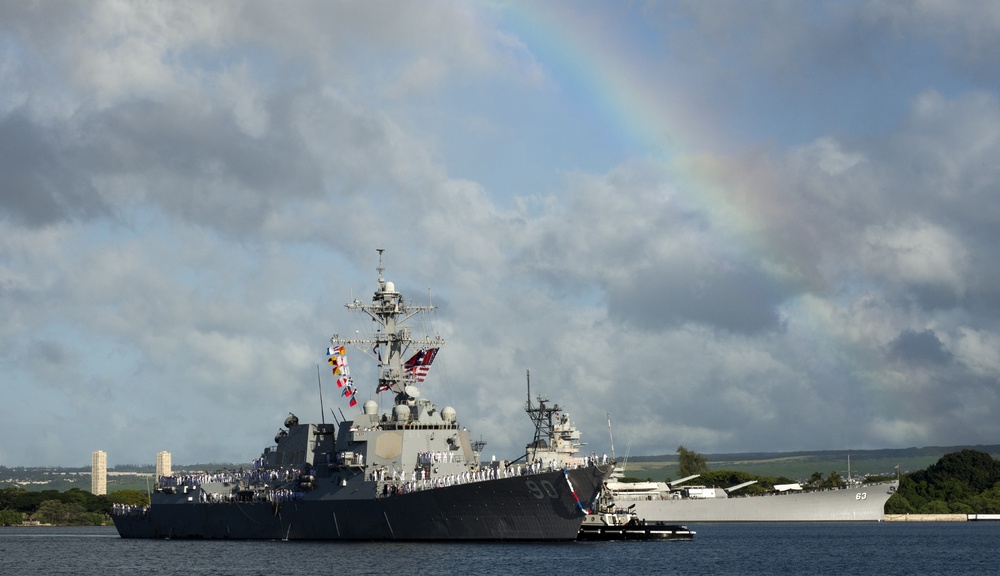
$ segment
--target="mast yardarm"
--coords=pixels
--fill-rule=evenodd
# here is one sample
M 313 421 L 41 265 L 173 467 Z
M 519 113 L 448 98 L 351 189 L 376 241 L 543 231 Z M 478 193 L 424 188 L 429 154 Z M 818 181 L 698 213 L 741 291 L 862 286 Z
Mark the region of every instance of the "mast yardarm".
M 437 309 L 432 305 L 415 305 L 405 301 L 401 293 L 396 290 L 393 282 L 385 280 L 382 259 L 383 249 L 377 249 L 379 254 L 378 285 L 371 303 L 367 304 L 357 299 L 345 305 L 349 310 L 363 312 L 371 318 L 375 325 L 374 338 L 341 338 L 336 334 L 330 339 L 333 345 L 350 344 L 378 362 L 379 374 L 377 392 L 388 391 L 394 392 L 396 405 L 405 402 L 408 397 L 407 388 L 413 388 L 412 384 L 417 381 L 415 375 L 404 366 L 404 356 L 411 349 L 439 348 L 446 343 L 439 335 L 419 339 L 413 337 L 406 322 L 417 314 Z

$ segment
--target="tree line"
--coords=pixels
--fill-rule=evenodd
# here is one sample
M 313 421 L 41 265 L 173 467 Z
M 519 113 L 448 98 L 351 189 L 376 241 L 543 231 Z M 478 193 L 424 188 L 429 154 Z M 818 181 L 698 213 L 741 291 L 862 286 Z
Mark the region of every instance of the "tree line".
M 19 486 L 0 488 L 0 526 L 20 525 L 26 521 L 36 521 L 43 524 L 64 525 L 102 525 L 110 522 L 110 513 L 114 504 L 148 505 L 149 500 L 147 495 L 137 490 L 123 490 L 99 496 L 78 488 L 73 488 L 62 492 L 55 490 L 31 491 Z
M 709 470 L 706 458 L 702 455 L 681 445 L 677 447 L 678 459 L 678 475 L 682 478 L 697 474 L 704 485 L 714 487 L 727 487 L 753 480 L 757 482 L 741 489 L 740 495 L 751 495 L 773 491 L 775 485 L 796 483 L 797 481 L 784 476 L 773 477 L 754 474 L 746 472 L 729 470 Z M 838 471 L 832 471 L 826 477 L 820 472 L 815 472 L 803 483 L 806 488 L 816 490 L 842 488 L 848 484 Z M 884 479 L 871 477 L 867 481 L 879 481 Z
M 892 514 L 914 513 L 919 514 L 1000 514 L 1000 463 L 989 454 L 971 449 L 964 449 L 958 452 L 947 454 L 926 469 L 903 475 L 898 490 L 886 503 L 885 512 Z

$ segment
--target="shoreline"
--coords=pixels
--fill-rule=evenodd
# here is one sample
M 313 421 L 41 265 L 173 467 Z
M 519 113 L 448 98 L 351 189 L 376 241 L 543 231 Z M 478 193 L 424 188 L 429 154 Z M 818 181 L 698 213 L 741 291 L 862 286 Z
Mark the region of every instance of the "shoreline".
M 885 514 L 884 522 L 947 522 L 1000 521 L 1000 514 L 973 514 Z

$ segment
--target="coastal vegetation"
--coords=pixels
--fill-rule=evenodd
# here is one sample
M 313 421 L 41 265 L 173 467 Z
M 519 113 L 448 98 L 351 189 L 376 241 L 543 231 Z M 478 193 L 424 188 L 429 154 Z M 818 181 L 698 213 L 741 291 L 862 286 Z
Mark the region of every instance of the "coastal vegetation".
M 924 469 L 902 476 L 899 488 L 886 504 L 886 513 L 895 514 L 966 514 L 970 513 L 985 514 L 1000 514 L 1000 463 L 989 454 L 971 449 L 965 449 L 944 456 L 936 463 Z
M 678 474 L 682 477 L 698 474 L 708 471 L 707 461 L 705 457 L 692 450 L 687 449 L 683 445 L 679 445 L 677 449 L 678 459 Z
M 110 522 L 109 515 L 113 504 L 148 505 L 148 495 L 135 490 L 123 490 L 104 495 L 97 496 L 78 488 L 73 488 L 62 492 L 54 490 L 31 491 L 19 486 L 0 488 L 0 526 L 19 525 L 26 521 L 55 525 L 71 526 L 78 525 L 102 525 Z

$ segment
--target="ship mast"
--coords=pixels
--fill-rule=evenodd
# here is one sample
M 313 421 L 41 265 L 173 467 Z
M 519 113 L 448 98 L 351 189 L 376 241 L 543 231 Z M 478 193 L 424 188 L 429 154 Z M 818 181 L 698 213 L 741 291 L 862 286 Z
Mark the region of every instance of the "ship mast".
M 555 435 L 553 418 L 553 414 L 562 410 L 557 404 L 551 407 L 545 406 L 549 399 L 540 395 L 537 397 L 538 407 L 534 407 L 532 403 L 530 388 L 530 370 L 526 371 L 528 396 L 527 401 L 526 410 L 535 427 L 534 440 L 530 446 L 536 450 L 543 447 L 544 442 L 543 437 L 552 440 Z
M 412 336 L 405 322 L 417 314 L 436 309 L 431 305 L 414 305 L 405 301 L 392 282 L 385 280 L 382 256 L 384 249 L 377 248 L 379 255 L 377 288 L 370 305 L 356 299 L 344 306 L 350 310 L 363 312 L 368 315 L 376 326 L 373 338 L 341 338 L 335 333 L 331 339 L 333 345 L 349 344 L 377 361 L 379 373 L 377 391 L 389 390 L 395 394 L 395 403 L 400 404 L 417 395 L 418 391 L 413 385 L 416 378 L 405 369 L 403 356 L 410 348 L 435 348 L 443 346 L 445 342 L 440 336 L 417 339 Z

